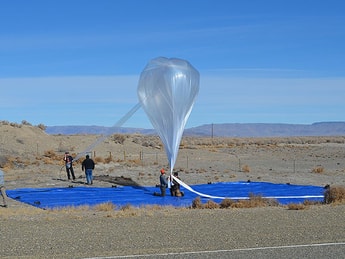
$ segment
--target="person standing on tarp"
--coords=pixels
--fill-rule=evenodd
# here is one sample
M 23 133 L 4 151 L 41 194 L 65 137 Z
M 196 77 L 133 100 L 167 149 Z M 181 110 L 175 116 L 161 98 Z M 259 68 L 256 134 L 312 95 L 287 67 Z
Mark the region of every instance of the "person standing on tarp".
M 2 170 L 0 168 L 0 192 L 2 196 L 3 202 L 3 207 L 7 207 L 7 203 L 6 201 L 7 197 L 5 187 L 4 178 L 4 174 Z
M 71 180 L 71 175 L 72 177 L 72 179 L 75 180 L 75 178 L 73 166 L 73 157 L 68 153 L 70 152 L 65 152 L 65 155 L 63 160 L 65 161 L 65 165 L 67 174 L 68 180 Z
M 87 181 L 86 184 L 91 185 L 93 184 L 93 171 L 95 167 L 95 163 L 94 162 L 89 156 L 90 155 L 86 155 L 86 159 L 82 162 L 82 171 L 84 171 L 85 169 L 86 181 Z
M 160 173 L 160 183 L 159 187 L 160 187 L 161 194 L 155 192 L 154 195 L 156 196 L 160 196 L 164 197 L 166 194 L 166 188 L 168 187 L 168 183 L 165 175 L 165 171 L 163 167 L 160 171 L 161 175 Z

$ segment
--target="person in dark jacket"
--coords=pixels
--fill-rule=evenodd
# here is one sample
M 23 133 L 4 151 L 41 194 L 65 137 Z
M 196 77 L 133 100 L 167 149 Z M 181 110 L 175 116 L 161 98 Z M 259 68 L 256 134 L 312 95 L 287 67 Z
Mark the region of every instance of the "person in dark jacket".
M 91 185 L 89 184 L 93 184 L 93 171 L 95 167 L 95 163 L 94 162 L 89 156 L 90 155 L 86 155 L 86 159 L 82 162 L 82 171 L 84 171 L 85 169 L 86 181 L 87 181 L 86 184 Z
M 71 180 L 71 175 L 72 177 L 72 179 L 75 180 L 75 178 L 73 166 L 73 157 L 68 153 L 70 152 L 65 152 L 65 155 L 63 160 L 65 161 L 65 165 L 67 174 L 68 180 Z
M 174 196 L 179 197 L 184 196 L 184 194 L 180 189 L 180 185 L 174 178 L 173 181 L 171 183 L 171 189 L 170 187 L 171 196 Z M 178 172 L 174 172 L 174 174 L 173 174 L 175 178 L 180 179 L 178 175 Z

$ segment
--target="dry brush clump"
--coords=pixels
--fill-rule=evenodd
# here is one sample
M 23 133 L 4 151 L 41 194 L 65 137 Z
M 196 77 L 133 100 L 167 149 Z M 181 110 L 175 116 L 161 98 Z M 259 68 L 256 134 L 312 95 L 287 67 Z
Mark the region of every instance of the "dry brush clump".
M 128 135 L 120 134 L 115 134 L 111 136 L 111 140 L 115 142 L 117 144 L 119 144 L 123 145 L 125 141 L 129 136 Z
M 202 205 L 201 199 L 202 198 L 199 197 L 195 198 L 192 202 L 192 206 L 190 206 L 194 209 L 202 209 L 203 207 L 203 203 Z
M 150 135 L 139 135 L 137 134 L 133 136 L 132 141 L 133 143 L 146 147 L 151 147 L 153 148 L 160 149 L 164 146 L 163 145 L 159 137 L 158 136 Z
M 327 185 L 326 187 L 325 185 L 324 199 L 324 203 L 329 204 L 345 204 L 345 187 L 341 186 L 332 186 Z
M 25 120 L 22 120 L 21 124 L 13 122 L 5 121 L 7 120 L 2 120 L 1 122 L 0 120 L 0 125 L 9 125 L 13 127 L 20 128 L 24 125 L 27 126 L 31 126 L 36 127 L 42 130 L 43 131 L 45 131 L 47 127 L 43 124 L 41 123 L 35 126 L 34 126 L 29 122 Z
M 44 150 L 44 154 L 43 156 L 52 160 L 57 161 L 63 161 L 63 159 L 60 154 L 58 154 L 53 150 L 46 150 L 45 152 Z M 39 158 L 38 156 L 37 159 Z
M 94 162 L 97 163 L 104 163 L 105 161 L 103 157 L 98 156 L 94 158 Z
M 319 201 L 305 200 L 304 199 L 303 203 L 289 203 L 287 206 L 288 210 L 303 210 L 308 208 L 313 205 L 320 205 L 323 203 Z
M 211 200 L 208 200 L 203 206 L 203 208 L 208 209 L 216 209 L 220 208 L 220 205 L 217 203 Z
M 242 172 L 244 172 L 248 173 L 252 170 L 251 169 L 248 165 L 243 165 L 242 168 Z
M 235 202 L 234 200 L 226 198 L 227 199 L 223 199 L 220 204 L 220 208 L 224 209 L 227 208 L 231 208 L 232 206 Z
M 43 131 L 45 131 L 47 127 L 47 126 L 41 123 L 36 126 Z
M 318 166 L 312 169 L 312 173 L 316 173 L 320 174 L 324 173 L 324 167 L 322 166 Z

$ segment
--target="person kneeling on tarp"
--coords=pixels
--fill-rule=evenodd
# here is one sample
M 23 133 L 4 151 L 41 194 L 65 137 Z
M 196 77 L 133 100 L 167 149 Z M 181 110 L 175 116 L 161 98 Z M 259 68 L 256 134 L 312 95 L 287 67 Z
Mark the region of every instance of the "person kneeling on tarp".
M 184 196 L 184 193 L 180 191 L 180 185 L 174 178 L 171 183 L 171 189 L 170 187 L 171 196 L 174 196 L 179 197 Z M 178 175 L 178 172 L 174 172 L 174 177 L 180 179 Z

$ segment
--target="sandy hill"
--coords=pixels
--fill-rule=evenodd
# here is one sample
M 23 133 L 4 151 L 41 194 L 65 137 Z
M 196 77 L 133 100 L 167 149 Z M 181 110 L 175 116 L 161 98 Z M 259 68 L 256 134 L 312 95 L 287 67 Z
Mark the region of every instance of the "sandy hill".
M 345 184 L 345 167 L 345 136 L 301 137 L 247 138 L 196 137 L 184 136 L 181 143 L 177 160 L 174 169 L 180 171 L 184 180 L 191 184 L 225 181 L 260 181 L 323 185 L 333 183 Z M 99 141 L 100 135 L 90 134 L 62 135 L 63 134 L 51 135 L 47 134 L 42 127 L 28 125 L 8 124 L 0 124 L 1 141 L 0 152 L 0 164 L 6 173 L 8 184 L 15 188 L 22 186 L 42 186 L 62 184 L 51 179 L 65 178 L 62 159 L 65 151 L 70 151 L 74 157 L 88 149 L 97 163 L 96 175 L 108 175 L 112 177 L 128 177 L 138 184 L 151 186 L 157 184 L 157 174 L 162 166 L 168 168 L 168 163 L 164 148 L 159 138 L 154 135 L 132 134 L 114 134 L 103 140 Z M 78 177 L 85 177 L 80 167 L 81 158 L 75 165 Z

